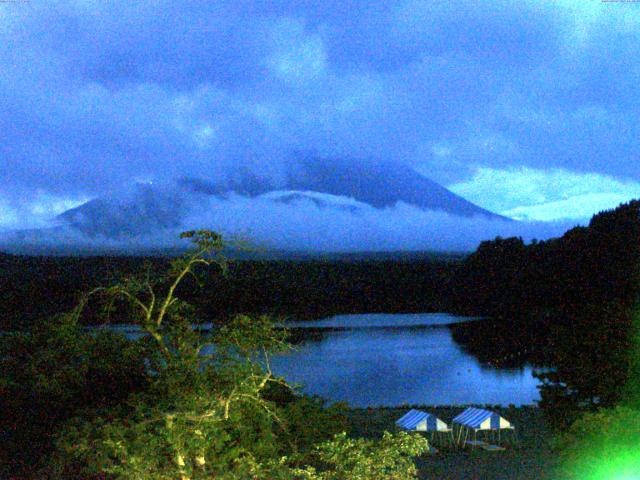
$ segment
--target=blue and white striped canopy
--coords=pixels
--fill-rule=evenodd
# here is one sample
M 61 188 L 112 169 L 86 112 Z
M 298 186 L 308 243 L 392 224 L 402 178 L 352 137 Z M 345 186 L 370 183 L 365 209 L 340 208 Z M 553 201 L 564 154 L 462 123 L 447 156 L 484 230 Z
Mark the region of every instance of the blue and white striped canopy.
M 512 429 L 513 427 L 508 421 L 496 413 L 488 410 L 470 407 L 454 418 L 453 423 L 467 427 L 476 430 L 487 430 Z
M 449 431 L 447 424 L 433 415 L 423 411 L 412 409 L 398 420 L 396 421 L 396 425 L 405 430 L 420 431 Z

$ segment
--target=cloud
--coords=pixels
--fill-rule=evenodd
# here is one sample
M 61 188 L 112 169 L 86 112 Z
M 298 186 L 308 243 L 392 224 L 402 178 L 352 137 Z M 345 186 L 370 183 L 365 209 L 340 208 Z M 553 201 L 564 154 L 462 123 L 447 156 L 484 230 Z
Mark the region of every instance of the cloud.
M 347 197 L 316 193 L 283 191 L 273 192 L 252 198 L 233 194 L 226 198 L 196 195 L 184 200 L 187 212 L 177 226 L 152 229 L 141 229 L 141 233 L 129 237 L 111 238 L 85 234 L 72 227 L 62 226 L 41 232 L 25 232 L 0 239 L 0 246 L 12 250 L 28 245 L 45 246 L 62 244 L 69 248 L 121 248 L 130 250 L 177 245 L 178 234 L 185 230 L 207 228 L 221 232 L 228 238 L 243 240 L 261 249 L 278 249 L 300 251 L 333 252 L 419 250 L 444 251 L 472 251 L 481 241 L 498 236 L 522 236 L 525 240 L 544 239 L 560 235 L 575 224 L 564 222 L 512 222 L 481 217 L 467 218 L 436 211 L 427 211 L 402 203 L 390 207 L 379 209 Z
M 521 167 L 508 169 L 479 168 L 470 180 L 450 186 L 451 190 L 483 207 L 509 217 L 521 220 L 546 221 L 563 220 L 586 220 L 596 212 L 617 207 L 621 203 L 640 198 L 640 182 L 629 180 L 621 180 L 610 176 L 593 173 L 583 173 L 559 169 L 542 170 Z
M 479 168 L 498 170 L 525 168 L 536 170 L 557 169 L 640 181 L 638 158 L 640 131 L 640 90 L 636 88 L 640 65 L 632 60 L 640 56 L 639 5 L 564 0 L 555 2 L 438 2 L 414 0 L 374 3 L 362 1 L 256 1 L 160 2 L 122 2 L 0 3 L 0 44 L 12 46 L 0 50 L 0 95 L 4 99 L 0 119 L 0 187 L 4 198 L 31 206 L 42 192 L 58 201 L 117 194 L 142 178 L 164 183 L 182 177 L 224 180 L 246 170 L 277 180 L 288 173 L 297 152 L 313 152 L 325 158 L 368 158 L 411 165 L 445 186 L 468 183 Z M 4 213 L 0 223 L 15 224 L 14 214 Z M 529 206 L 512 204 L 503 211 Z
M 203 223 L 213 225 L 231 235 L 242 235 L 260 244 L 270 247 L 298 250 L 333 251 L 361 251 L 426 250 L 469 251 L 475 249 L 480 241 L 497 236 L 522 236 L 528 240 L 546 238 L 564 233 L 567 224 L 518 223 L 487 219 L 482 217 L 470 218 L 459 217 L 436 211 L 426 211 L 400 202 L 392 207 L 377 209 L 362 203 L 354 210 L 343 206 L 355 204 L 349 199 L 327 195 L 332 202 L 325 207 L 305 197 L 287 204 L 271 202 L 267 197 L 255 199 L 236 197 L 223 201 L 212 199 L 207 207 L 186 221 L 185 226 L 194 227 Z
M 7 230 L 31 228 L 43 228 L 50 225 L 52 217 L 62 213 L 67 210 L 78 206 L 86 202 L 88 198 L 63 198 L 51 195 L 43 191 L 38 191 L 28 202 L 18 201 L 12 198 L 4 198 L 0 194 L 0 230 Z
M 614 208 L 621 204 L 634 198 L 640 198 L 640 193 L 630 197 L 614 192 L 609 193 L 591 193 L 576 195 L 567 199 L 552 201 L 530 206 L 519 206 L 503 212 L 503 215 L 520 220 L 545 221 L 552 221 L 572 219 L 579 220 L 583 220 L 591 217 L 595 211 L 596 212 Z
M 323 40 L 317 33 L 306 35 L 304 24 L 296 19 L 282 19 L 274 28 L 272 33 L 273 53 L 269 58 L 267 63 L 276 76 L 286 82 L 303 83 L 316 79 L 321 79 L 327 68 L 327 57 Z

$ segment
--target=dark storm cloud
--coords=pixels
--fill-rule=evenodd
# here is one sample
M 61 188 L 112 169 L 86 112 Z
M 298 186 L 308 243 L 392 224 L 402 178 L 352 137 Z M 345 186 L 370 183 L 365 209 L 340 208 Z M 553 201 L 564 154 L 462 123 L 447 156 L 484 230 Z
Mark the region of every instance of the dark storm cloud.
M 639 182 L 638 151 L 640 132 L 640 65 L 632 60 L 640 56 L 640 6 L 568 0 L 553 2 L 443 2 L 409 0 L 396 2 L 292 1 L 97 2 L 76 0 L 59 4 L 34 2 L 0 4 L 0 42 L 10 47 L 0 49 L 0 129 L 0 204 L 28 222 L 31 211 L 64 204 L 128 189 L 134 182 L 167 181 L 182 177 L 225 179 L 247 170 L 279 181 L 297 152 L 315 152 L 326 158 L 370 158 L 410 164 L 445 185 L 471 181 L 477 173 L 524 167 L 538 175 L 551 168 L 604 175 Z

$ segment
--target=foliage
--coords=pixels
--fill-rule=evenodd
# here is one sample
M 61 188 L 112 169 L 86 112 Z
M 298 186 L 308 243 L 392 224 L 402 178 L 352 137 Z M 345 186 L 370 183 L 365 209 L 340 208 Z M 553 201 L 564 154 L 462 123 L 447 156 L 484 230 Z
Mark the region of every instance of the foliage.
M 191 278 L 185 279 L 178 291 L 179 298 L 193 305 L 201 318 L 222 318 L 239 313 L 282 315 L 297 318 L 319 318 L 337 313 L 382 312 L 418 312 L 446 310 L 448 279 L 454 271 L 455 259 L 444 255 L 424 258 L 417 256 L 393 260 L 381 258 L 345 259 L 259 260 L 229 259 L 225 276 L 220 275 L 217 269 L 201 268 L 199 285 Z M 36 257 L 5 255 L 0 252 L 0 330 L 26 329 L 31 323 L 71 309 L 75 306 L 77 292 L 90 290 L 99 285 L 111 284 L 114 279 L 132 275 L 146 268 L 151 269 L 153 278 L 165 271 L 170 260 L 165 257 Z M 100 317 L 90 304 L 83 314 L 83 322 L 96 323 Z M 123 314 L 121 318 L 112 317 L 114 321 L 127 322 Z
M 128 397 L 130 393 L 146 389 L 147 381 L 144 360 L 136 344 L 117 334 L 105 331 L 89 332 L 78 324 L 77 311 L 35 325 L 27 332 L 7 334 L 0 338 L 0 426 L 3 447 L 0 451 L 0 463 L 7 472 L 27 474 L 51 448 L 52 436 L 60 427 L 62 423 L 82 409 L 91 408 L 96 409 L 115 405 Z
M 544 382 L 541 392 L 542 404 L 558 428 L 564 428 L 583 411 L 614 405 L 620 398 L 629 370 L 630 340 L 633 336 L 630 313 L 640 293 L 640 201 L 635 200 L 595 215 L 587 227 L 576 227 L 566 232 L 562 237 L 525 245 L 522 239 L 514 238 L 483 242 L 477 250 L 466 259 L 456 275 L 454 304 L 459 312 L 493 316 L 505 328 L 491 328 L 492 342 L 482 342 L 493 350 L 491 354 L 520 359 L 522 363 L 533 360 L 545 368 L 539 373 Z M 544 355 L 521 356 L 520 352 L 527 349 Z M 512 352 L 503 352 L 508 345 Z M 479 348 L 470 343 L 471 350 Z
M 105 472 L 117 478 L 202 478 L 221 475 L 246 465 L 243 459 L 253 462 L 274 457 L 277 451 L 273 424 L 280 421 L 273 405 L 259 395 L 268 383 L 281 381 L 273 377 L 268 366 L 268 355 L 285 347 L 284 338 L 266 318 L 254 319 L 238 316 L 213 338 L 204 339 L 191 327 L 194 322 L 193 309 L 175 296 L 178 286 L 200 266 L 208 266 L 215 262 L 211 256 L 223 247 L 220 237 L 210 231 L 185 232 L 181 237 L 191 239 L 196 247 L 172 263 L 165 279 L 130 277 L 112 287 L 95 289 L 89 296 L 99 295 L 104 299 L 105 311 L 109 315 L 125 301 L 130 311 L 130 319 L 144 331 L 149 372 L 149 389 L 108 413 L 111 417 L 108 421 L 101 415 L 89 420 L 80 419 L 68 428 L 58 443 L 60 449 L 53 468 L 59 476 L 70 477 L 71 471 Z M 256 351 L 262 354 L 266 363 L 266 371 L 253 357 Z
M 635 307 L 631 312 L 630 316 L 631 320 L 630 343 L 630 354 L 628 358 L 628 368 L 627 381 L 623 393 L 623 399 L 624 403 L 640 411 L 640 297 Z
M 602 480 L 618 478 L 632 478 L 626 475 L 636 474 L 640 469 L 640 456 L 638 452 L 638 445 L 640 441 L 640 410 L 633 409 L 625 406 L 621 406 L 611 409 L 604 409 L 594 413 L 586 413 L 572 425 L 568 431 L 559 437 L 558 444 L 562 461 L 563 478 L 569 479 Z
M 108 316 L 119 308 L 128 308 L 131 318 L 146 335 L 141 341 L 147 359 L 149 387 L 113 408 L 79 417 L 68 424 L 57 442 L 57 453 L 51 458 L 49 474 L 56 478 L 84 478 L 91 475 L 105 474 L 114 479 L 200 479 L 291 478 L 293 465 L 304 464 L 315 444 L 344 429 L 345 421 L 339 406 L 325 408 L 321 400 L 285 394 L 291 390 L 282 379 L 273 376 L 270 366 L 270 355 L 289 349 L 286 330 L 277 328 L 268 317 L 236 316 L 209 336 L 200 335 L 191 327 L 197 320 L 190 305 L 175 296 L 183 279 L 193 275 L 196 266 L 220 265 L 211 255 L 222 247 L 222 241 L 209 231 L 184 233 L 197 247 L 172 264 L 167 276 L 158 281 L 148 277 L 130 277 L 113 286 L 94 290 L 89 296 L 101 296 Z
M 602 408 L 595 412 L 584 414 L 571 425 L 569 429 L 558 437 L 557 443 L 561 453 L 563 472 L 567 479 L 577 478 L 591 480 L 635 477 L 640 470 L 640 455 L 638 449 L 640 439 L 640 302 L 629 313 L 629 323 L 624 330 L 625 351 L 629 352 L 624 357 L 624 362 L 611 359 L 609 363 L 620 368 L 620 372 L 609 371 L 602 373 L 610 377 L 609 381 L 625 381 L 618 383 L 618 405 L 612 408 Z M 610 343 L 616 341 L 621 339 L 613 339 Z
M 608 211 L 601 212 L 592 218 L 588 227 L 577 227 L 568 231 L 561 237 L 525 245 L 521 238 L 503 238 L 482 242 L 476 251 L 467 258 L 457 273 L 454 304 L 458 309 L 469 313 L 508 318 L 525 311 L 533 311 L 541 314 L 552 312 L 553 316 L 545 318 L 552 322 L 579 311 L 587 304 L 620 303 L 627 307 L 635 303 L 640 279 L 640 200 L 635 200 Z M 545 328 L 549 324 L 543 317 L 536 327 Z
M 554 368 L 537 374 L 542 381 L 540 406 L 544 408 L 553 424 L 560 429 L 566 428 L 576 417 L 580 411 L 613 406 L 621 399 L 623 392 L 622 386 L 626 384 L 629 377 L 629 358 L 632 346 L 631 323 L 628 309 L 617 303 L 582 308 L 579 317 L 557 324 L 553 328 L 553 362 Z
M 304 396 L 283 406 L 281 417 L 284 423 L 282 433 L 282 440 L 293 447 L 289 457 L 295 464 L 302 464 L 309 461 L 314 447 L 325 440 L 332 434 L 338 432 L 346 432 L 348 428 L 346 416 L 347 408 L 346 404 L 336 403 L 327 407 L 324 400 L 318 397 L 312 397 Z
M 381 441 L 374 441 L 366 439 L 352 439 L 343 434 L 336 435 L 333 440 L 323 443 L 316 449 L 317 461 L 322 466 L 318 467 L 311 466 L 296 470 L 296 474 L 307 480 L 407 480 L 416 477 L 417 473 L 413 458 L 423 454 L 429 449 L 427 440 L 418 434 L 411 434 L 404 432 L 395 435 L 385 432 Z

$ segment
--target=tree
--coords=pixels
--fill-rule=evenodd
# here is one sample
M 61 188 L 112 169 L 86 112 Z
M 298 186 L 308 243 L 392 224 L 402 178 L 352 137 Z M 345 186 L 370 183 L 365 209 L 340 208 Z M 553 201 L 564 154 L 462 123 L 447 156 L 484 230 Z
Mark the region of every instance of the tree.
M 590 479 L 599 480 L 623 478 L 634 478 L 640 470 L 640 458 L 637 453 L 640 440 L 640 410 L 625 406 L 618 406 L 611 409 L 603 409 L 597 412 L 586 413 L 571 426 L 558 440 L 560 454 L 562 478 L 571 479 Z
M 345 430 L 346 425 L 339 406 L 326 407 L 318 399 L 274 394 L 290 389 L 284 380 L 273 375 L 270 366 L 270 356 L 289 348 L 286 331 L 278 329 L 268 317 L 237 316 L 205 337 L 194 330 L 194 309 L 175 295 L 184 279 L 196 275 L 198 267 L 225 266 L 219 255 L 223 241 L 216 233 L 203 230 L 181 235 L 193 242 L 195 248 L 173 262 L 166 277 L 156 280 L 149 276 L 130 277 L 112 286 L 94 290 L 87 298 L 98 296 L 103 299 L 105 316 L 119 309 L 128 308 L 130 318 L 145 334 L 139 344 L 146 358 L 148 387 L 114 407 L 80 416 L 69 422 L 57 441 L 57 450 L 50 463 L 49 475 L 59 478 L 84 478 L 100 474 L 115 479 L 244 479 L 313 478 L 319 470 L 322 479 L 341 478 L 349 471 L 359 472 L 357 478 L 411 478 L 400 474 L 412 474 L 410 455 L 421 453 L 427 442 L 417 438 L 387 436 L 379 443 L 347 440 L 344 435 L 316 449 L 316 445 Z M 336 449 L 344 453 L 334 458 L 330 452 Z M 339 476 L 327 476 L 333 470 Z M 384 471 L 387 477 L 377 476 Z
M 350 439 L 344 434 L 336 435 L 334 439 L 318 446 L 316 450 L 318 461 L 324 467 L 319 470 L 313 466 L 295 470 L 296 474 L 308 480 L 405 480 L 416 478 L 417 471 L 412 457 L 420 456 L 429 449 L 427 440 L 423 436 L 403 432 L 397 435 L 385 432 L 380 442 L 363 439 Z
M 0 451 L 0 474 L 3 478 L 13 476 L 28 477 L 35 474 L 41 459 L 46 457 L 52 449 L 54 436 L 64 423 L 80 411 L 93 410 L 114 406 L 126 399 L 131 393 L 144 390 L 148 380 L 143 356 L 136 343 L 109 331 L 89 332 L 78 323 L 78 310 L 35 323 L 29 331 L 7 334 L 0 337 L 0 431 L 2 447 Z
M 543 370 L 535 375 L 543 381 L 540 388 L 541 396 L 540 405 L 544 410 L 553 425 L 561 429 L 568 427 L 582 412 L 616 405 L 621 399 L 624 392 L 623 386 L 629 378 L 629 366 L 633 335 L 629 310 L 617 302 L 601 305 L 588 305 L 562 323 L 558 322 L 552 329 L 554 368 Z
M 620 478 L 633 478 L 640 469 L 640 456 L 638 456 L 638 446 L 640 437 L 640 301 L 630 313 L 630 327 L 626 329 L 628 354 L 626 360 L 626 368 L 619 364 L 620 374 L 625 375 L 626 385 L 622 382 L 618 383 L 619 403 L 608 408 L 601 408 L 594 412 L 587 412 L 579 418 L 558 438 L 563 478 L 572 479 L 590 478 L 595 479 Z M 612 376 L 614 372 L 605 372 L 604 375 Z

